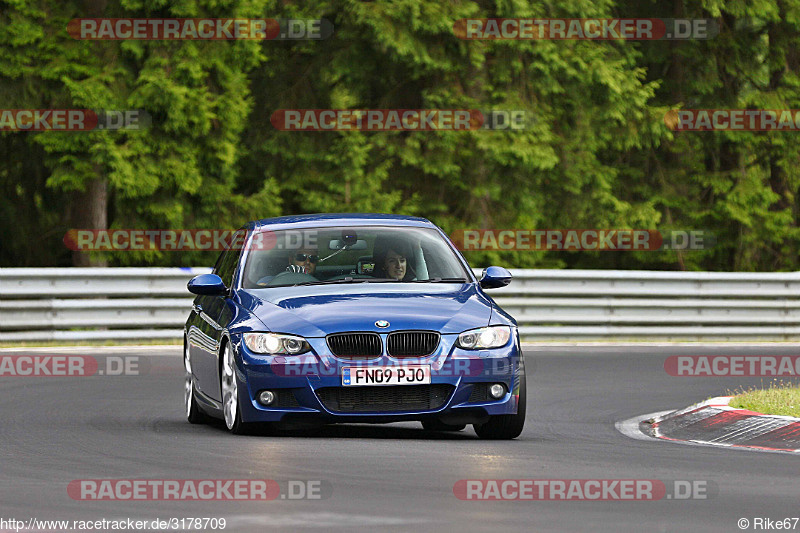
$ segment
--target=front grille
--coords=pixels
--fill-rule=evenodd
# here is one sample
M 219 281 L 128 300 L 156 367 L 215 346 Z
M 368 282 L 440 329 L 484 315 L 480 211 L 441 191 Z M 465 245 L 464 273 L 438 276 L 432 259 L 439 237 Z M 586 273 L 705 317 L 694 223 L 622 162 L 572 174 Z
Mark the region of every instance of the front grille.
M 441 384 L 426 385 L 376 386 L 368 387 L 330 387 L 317 389 L 316 393 L 327 410 L 337 412 L 380 412 L 423 411 L 439 409 L 447 401 L 454 389 L 453 385 Z
M 389 355 L 397 357 L 418 357 L 430 355 L 434 352 L 439 343 L 440 337 L 439 333 L 428 331 L 401 331 L 388 334 L 387 346 Z
M 340 334 L 332 334 L 327 336 L 327 344 L 333 355 L 344 358 L 351 359 L 365 359 L 380 356 L 382 352 L 382 343 L 379 335 L 375 333 L 342 333 Z

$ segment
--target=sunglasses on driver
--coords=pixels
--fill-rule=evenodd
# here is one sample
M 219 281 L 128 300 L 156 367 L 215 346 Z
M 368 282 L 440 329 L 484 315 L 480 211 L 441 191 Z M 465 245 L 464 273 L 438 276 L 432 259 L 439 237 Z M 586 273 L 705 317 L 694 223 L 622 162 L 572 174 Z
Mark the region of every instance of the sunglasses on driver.
M 320 260 L 318 255 L 313 255 L 301 253 L 297 253 L 295 256 L 295 261 L 300 262 L 305 262 L 307 259 L 311 263 L 316 263 Z

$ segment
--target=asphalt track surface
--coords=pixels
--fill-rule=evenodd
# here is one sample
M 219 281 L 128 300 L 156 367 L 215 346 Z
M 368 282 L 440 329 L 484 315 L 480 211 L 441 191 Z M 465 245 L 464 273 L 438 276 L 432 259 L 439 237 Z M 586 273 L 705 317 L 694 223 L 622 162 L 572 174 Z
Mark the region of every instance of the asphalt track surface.
M 97 357 L 141 356 L 151 358 L 147 373 L 137 376 L 47 377 L 0 377 L 3 398 L 0 419 L 0 518 L 92 520 L 129 518 L 225 517 L 228 531 L 316 530 L 439 531 L 740 531 L 737 520 L 757 517 L 780 519 L 800 516 L 800 456 L 635 440 L 615 430 L 615 422 L 641 414 L 680 408 L 740 386 L 760 383 L 763 378 L 671 378 L 663 369 L 664 358 L 672 354 L 796 355 L 798 347 L 526 347 L 528 409 L 526 429 L 516 441 L 479 441 L 470 427 L 458 434 L 426 433 L 417 423 L 331 426 L 296 436 L 231 436 L 223 426 L 192 426 L 183 415 L 183 379 L 180 347 L 152 348 L 17 349 L 0 354 L 81 354 Z M 225 501 L 75 501 L 66 494 L 69 481 L 89 478 L 322 480 L 329 483 L 330 497 L 321 500 Z M 711 481 L 719 493 L 706 500 L 613 501 L 461 501 L 454 496 L 453 485 L 460 479 L 642 479 Z

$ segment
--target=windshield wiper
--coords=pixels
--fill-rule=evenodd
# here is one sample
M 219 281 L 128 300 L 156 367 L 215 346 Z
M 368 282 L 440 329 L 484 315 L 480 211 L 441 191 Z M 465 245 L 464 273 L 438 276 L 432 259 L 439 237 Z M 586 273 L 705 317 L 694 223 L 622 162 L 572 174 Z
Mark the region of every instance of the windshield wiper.
M 416 283 L 427 283 L 448 282 L 458 282 L 465 283 L 469 281 L 464 278 L 447 278 L 435 277 L 425 280 L 416 280 L 411 282 Z
M 343 278 L 345 279 L 323 281 L 307 282 L 297 283 L 290 286 L 302 286 L 321 285 L 330 284 L 345 283 L 349 283 L 354 280 L 351 278 Z

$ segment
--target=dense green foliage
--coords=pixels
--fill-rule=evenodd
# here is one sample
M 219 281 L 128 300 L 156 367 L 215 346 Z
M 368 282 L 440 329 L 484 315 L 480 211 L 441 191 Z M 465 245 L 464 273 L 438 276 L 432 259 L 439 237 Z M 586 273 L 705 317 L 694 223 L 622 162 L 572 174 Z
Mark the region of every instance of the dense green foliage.
M 685 252 L 468 252 L 473 265 L 493 263 L 516 267 L 735 270 L 797 270 L 800 170 L 798 132 L 671 132 L 662 117 L 671 108 L 800 109 L 800 0 L 675 0 L 669 3 L 616 0 L 441 2 L 399 0 L 394 2 L 223 0 L 0 0 L 0 96 L 4 109 L 89 108 L 148 110 L 153 125 L 141 131 L 0 133 L 0 266 L 49 266 L 81 263 L 60 241 L 68 228 L 230 228 L 254 218 L 309 212 L 388 212 L 426 216 L 449 232 L 464 228 L 603 228 L 706 229 L 716 234 L 716 245 L 709 250 Z M 465 41 L 454 36 L 453 21 L 468 17 L 615 17 L 704 17 L 718 20 L 721 34 L 708 41 Z M 326 18 L 334 23 L 334 36 L 322 41 L 79 41 L 68 36 L 65 23 L 77 17 L 202 17 Z M 420 109 L 524 109 L 536 119 L 526 130 L 453 132 L 283 132 L 269 124 L 273 111 L 287 108 Z M 95 265 L 190 265 L 210 263 L 215 253 L 120 252 L 93 255 Z

